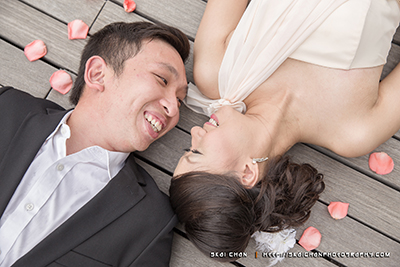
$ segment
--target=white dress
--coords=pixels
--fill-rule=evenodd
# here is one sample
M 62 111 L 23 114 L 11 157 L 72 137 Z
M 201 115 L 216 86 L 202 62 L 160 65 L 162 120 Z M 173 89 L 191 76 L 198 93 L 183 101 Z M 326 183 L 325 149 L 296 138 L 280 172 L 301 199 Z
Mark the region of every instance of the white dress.
M 384 64 L 391 46 L 391 41 L 400 20 L 400 10 L 396 0 L 252 0 L 243 15 L 229 43 L 220 67 L 218 80 L 220 100 L 212 100 L 204 96 L 194 84 L 189 84 L 189 90 L 185 103 L 192 109 L 210 116 L 223 105 L 228 105 L 245 114 L 246 106 L 242 101 L 270 76 L 288 57 L 310 63 L 331 68 L 346 69 L 372 67 Z

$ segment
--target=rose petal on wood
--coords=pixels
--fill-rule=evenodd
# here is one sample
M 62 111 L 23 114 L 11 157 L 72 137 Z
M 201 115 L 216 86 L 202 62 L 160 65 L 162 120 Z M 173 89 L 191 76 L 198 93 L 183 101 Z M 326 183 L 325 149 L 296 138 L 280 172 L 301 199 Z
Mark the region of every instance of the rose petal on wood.
M 299 244 L 308 251 L 310 251 L 318 247 L 321 241 L 321 233 L 315 228 L 311 226 L 304 231 L 299 241 Z
M 65 71 L 63 70 L 59 70 L 55 72 L 54 72 L 51 77 L 50 80 L 51 87 L 55 90 L 61 93 L 61 94 L 65 94 L 69 92 L 73 84 L 71 76 Z
M 86 39 L 89 29 L 88 25 L 81 20 L 75 20 L 68 23 L 68 37 L 70 40 L 77 39 Z
M 390 173 L 393 169 L 394 168 L 394 164 L 393 160 L 387 153 L 383 152 L 375 152 L 370 155 L 369 160 L 369 165 L 370 169 L 378 174 L 383 175 Z
M 136 8 L 136 3 L 132 0 L 124 0 L 123 5 L 125 11 L 129 13 L 134 11 Z
M 45 44 L 42 40 L 36 40 L 32 42 L 25 46 L 24 51 L 25 56 L 27 57 L 30 62 L 31 60 L 31 62 L 39 59 L 46 55 L 47 51 L 47 48 Z
M 329 206 L 328 205 L 328 210 L 331 216 L 335 219 L 342 219 L 347 216 L 348 211 L 349 203 L 337 202 L 331 202 Z

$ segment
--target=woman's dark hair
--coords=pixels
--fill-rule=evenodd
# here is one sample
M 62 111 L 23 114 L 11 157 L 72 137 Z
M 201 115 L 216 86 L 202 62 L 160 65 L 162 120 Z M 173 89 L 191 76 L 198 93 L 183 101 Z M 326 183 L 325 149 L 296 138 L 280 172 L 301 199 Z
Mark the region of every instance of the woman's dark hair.
M 185 230 L 189 239 L 203 252 L 209 255 L 210 252 L 244 252 L 252 234 L 257 231 L 276 232 L 289 227 L 296 227 L 301 225 L 309 218 L 311 209 L 325 188 L 322 175 L 315 168 L 308 164 L 298 164 L 290 162 L 289 157 L 285 156 L 269 160 L 265 176 L 252 188 L 245 188 L 241 183 L 238 176 L 233 173 L 224 175 L 213 174 L 205 172 L 188 172 L 173 178 L 171 182 L 170 193 L 170 198 L 172 206 L 177 215 L 180 222 L 185 224 Z M 219 258 L 219 260 L 232 261 L 232 258 Z
M 124 62 L 130 58 L 135 56 L 140 50 L 144 40 L 151 40 L 158 39 L 166 42 L 176 49 L 185 63 L 190 53 L 190 45 L 187 37 L 179 29 L 163 24 L 154 24 L 147 22 L 135 22 L 131 23 L 117 22 L 106 26 L 91 36 L 82 53 L 77 77 L 72 90 L 70 98 L 70 102 L 76 106 L 82 93 L 85 83 L 84 78 L 85 66 L 88 59 L 96 55 L 102 57 L 108 65 L 112 67 L 117 76 L 123 72 Z

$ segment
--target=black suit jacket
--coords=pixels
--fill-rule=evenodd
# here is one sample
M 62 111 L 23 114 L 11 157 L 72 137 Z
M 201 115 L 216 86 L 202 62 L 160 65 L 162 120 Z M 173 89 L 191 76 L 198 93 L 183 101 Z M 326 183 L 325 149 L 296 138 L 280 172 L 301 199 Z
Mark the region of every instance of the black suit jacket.
M 17 267 L 52 266 L 156 266 L 168 266 L 170 257 L 172 238 L 172 230 L 177 221 L 170 206 L 168 197 L 162 193 L 147 172 L 136 164 L 132 154 L 128 158 L 124 167 L 109 183 L 104 189 L 63 224 L 13 265 Z M 9 201 L 27 169 L 48 135 L 53 131 L 67 111 L 52 102 L 46 100 L 35 98 L 28 94 L 9 87 L 2 87 L 0 91 L 0 214 L 2 215 Z

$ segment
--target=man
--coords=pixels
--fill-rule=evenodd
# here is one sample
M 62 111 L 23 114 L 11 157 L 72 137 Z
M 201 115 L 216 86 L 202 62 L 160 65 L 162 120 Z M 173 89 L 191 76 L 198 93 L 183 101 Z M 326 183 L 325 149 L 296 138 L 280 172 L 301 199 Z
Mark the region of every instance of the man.
M 142 22 L 110 24 L 92 36 L 83 50 L 79 71 L 71 96 L 71 102 L 77 106 L 69 112 L 49 101 L 36 98 L 8 86 L 0 89 L 0 266 L 167 266 L 170 257 L 172 230 L 176 222 L 167 197 L 159 191 L 153 180 L 141 167 L 137 166 L 130 152 L 144 150 L 154 141 L 174 127 L 178 121 L 180 100 L 186 96 L 187 86 L 184 63 L 188 56 L 190 47 L 186 36 L 178 30 L 167 26 Z

